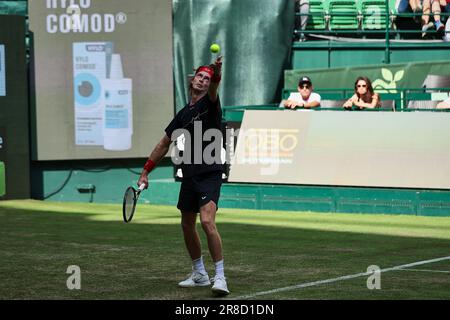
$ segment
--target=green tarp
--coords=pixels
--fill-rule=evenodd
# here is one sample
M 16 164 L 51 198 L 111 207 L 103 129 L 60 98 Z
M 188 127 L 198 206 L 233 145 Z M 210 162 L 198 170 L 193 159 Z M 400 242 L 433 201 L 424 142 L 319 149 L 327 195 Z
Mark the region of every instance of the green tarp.
M 294 1 L 271 0 L 173 0 L 174 42 L 174 72 L 176 105 L 177 111 L 183 107 L 188 99 L 188 84 L 187 77 L 199 65 L 212 63 L 217 56 L 209 52 L 209 48 L 212 43 L 217 43 L 221 46 L 223 58 L 223 73 L 222 82 L 219 92 L 223 106 L 232 105 L 246 105 L 265 104 L 275 102 L 279 99 L 283 85 L 283 71 L 290 66 L 290 61 L 292 38 L 294 27 Z
M 26 16 L 27 14 L 27 1 L 14 1 L 8 0 L 10 1 L 0 1 L 0 14 L 7 15 L 17 15 Z

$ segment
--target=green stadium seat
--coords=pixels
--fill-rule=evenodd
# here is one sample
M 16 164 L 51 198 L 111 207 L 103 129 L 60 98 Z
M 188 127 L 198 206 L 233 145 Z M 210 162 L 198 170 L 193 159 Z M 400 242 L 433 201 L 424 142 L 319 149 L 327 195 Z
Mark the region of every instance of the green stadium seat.
M 440 101 L 426 100 L 410 100 L 407 107 L 409 109 L 414 109 L 431 110 L 436 109 L 436 107 L 439 102 Z
M 434 100 L 432 99 L 432 95 L 433 94 L 424 92 L 419 89 L 415 89 L 417 90 L 409 90 L 405 91 L 405 103 L 406 109 L 435 109 L 435 108 L 439 101 Z
M 433 88 L 450 89 L 450 76 L 446 75 L 438 75 L 428 74 L 422 85 L 423 88 L 427 89 L 426 92 L 431 92 L 446 91 L 448 90 L 433 90 Z
M 320 104 L 321 108 L 327 109 L 328 108 L 333 108 L 345 110 L 343 108 L 343 104 L 348 100 L 344 99 L 336 100 L 331 100 L 325 99 L 327 100 L 321 100 Z
M 362 21 L 361 25 L 362 29 L 367 30 L 377 30 L 386 29 L 386 2 L 383 0 L 361 0 L 361 11 Z
M 377 110 L 390 111 L 396 111 L 396 107 L 395 100 L 381 100 L 381 107 Z
M 382 108 L 386 107 L 391 109 L 395 107 L 395 110 L 400 110 L 402 106 L 402 95 L 400 92 L 394 93 L 382 93 L 378 92 L 380 96 L 382 104 Z M 393 101 L 393 105 L 389 104 Z M 378 90 L 374 91 L 377 92 L 377 91 Z
M 351 30 L 355 30 L 359 28 L 358 19 L 358 12 L 356 4 L 356 1 L 340 0 L 330 0 L 329 6 L 330 22 L 329 26 L 330 30 L 338 30 L 336 29 L 345 30 L 343 29 Z
M 325 16 L 326 16 L 328 10 L 327 7 L 328 1 L 309 0 L 311 1 L 309 2 L 310 8 L 310 14 L 308 19 L 307 30 L 323 30 L 327 28 L 326 20 Z

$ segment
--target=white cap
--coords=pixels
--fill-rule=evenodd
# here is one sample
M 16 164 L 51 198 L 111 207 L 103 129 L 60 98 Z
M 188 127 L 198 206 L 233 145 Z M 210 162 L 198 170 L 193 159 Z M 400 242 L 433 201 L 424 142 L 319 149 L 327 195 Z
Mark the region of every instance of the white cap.
M 132 145 L 132 136 L 131 134 L 127 134 L 122 132 L 121 134 L 105 135 L 104 134 L 104 139 L 103 146 L 105 150 L 114 151 L 123 151 L 131 149 Z
M 110 77 L 109 78 L 113 80 L 119 80 L 123 79 L 123 70 L 122 65 L 121 58 L 120 54 L 112 54 L 111 63 Z

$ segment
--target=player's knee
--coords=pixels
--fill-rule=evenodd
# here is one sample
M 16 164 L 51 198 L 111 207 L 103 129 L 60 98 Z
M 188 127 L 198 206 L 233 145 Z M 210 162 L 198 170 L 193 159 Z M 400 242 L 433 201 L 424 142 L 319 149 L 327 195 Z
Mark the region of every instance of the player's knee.
M 195 226 L 194 226 L 190 223 L 186 222 L 182 222 L 181 225 L 183 232 L 193 232 L 191 231 L 195 230 Z
M 216 213 L 217 207 L 214 201 L 210 200 L 209 202 L 201 207 L 200 210 L 201 215 L 213 215 Z
M 210 234 L 216 232 L 216 226 L 214 220 L 213 220 L 209 218 L 204 218 L 206 219 L 202 219 L 201 224 L 203 229 L 206 234 Z

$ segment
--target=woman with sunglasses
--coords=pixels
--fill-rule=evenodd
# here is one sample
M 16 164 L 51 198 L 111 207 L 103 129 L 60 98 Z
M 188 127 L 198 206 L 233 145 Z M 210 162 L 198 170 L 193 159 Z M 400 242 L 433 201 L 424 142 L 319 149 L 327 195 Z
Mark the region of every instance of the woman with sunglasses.
M 374 93 L 371 82 L 367 77 L 361 76 L 356 79 L 355 86 L 355 92 L 353 96 L 344 103 L 343 107 L 347 109 L 351 109 L 353 105 L 360 109 L 373 108 L 377 108 L 381 106 L 381 102 L 380 97 L 377 93 Z

